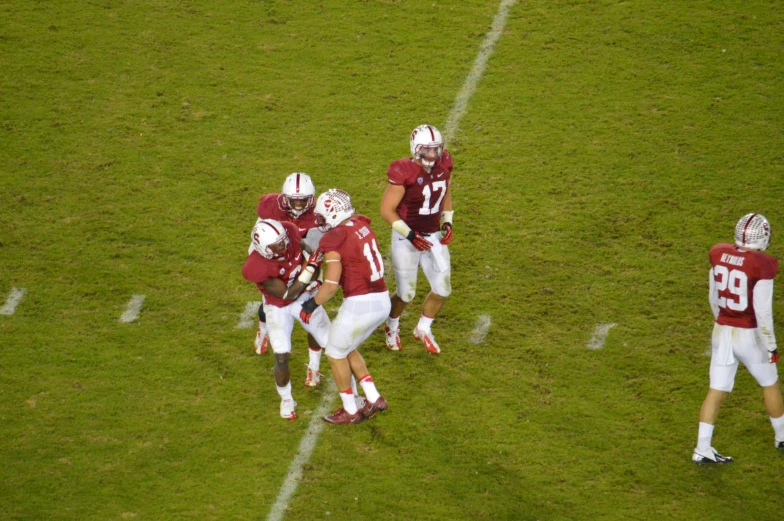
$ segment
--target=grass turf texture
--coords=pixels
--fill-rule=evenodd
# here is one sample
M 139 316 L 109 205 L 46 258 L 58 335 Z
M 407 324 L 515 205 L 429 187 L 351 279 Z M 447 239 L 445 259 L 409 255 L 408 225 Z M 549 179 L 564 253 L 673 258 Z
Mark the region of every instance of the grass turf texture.
M 406 155 L 409 130 L 425 121 L 442 126 L 498 7 L 495 2 L 283 2 L 13 2 L 0 6 L 0 122 L 0 296 L 19 286 L 29 290 L 14 316 L 0 316 L 0 504 L 4 519 L 256 519 L 267 515 L 323 390 L 304 390 L 304 335 L 297 331 L 292 367 L 300 420 L 280 420 L 269 358 L 252 354 L 253 331 L 233 329 L 246 302 L 260 297 L 239 275 L 256 202 L 295 169 L 311 173 L 319 191 L 335 185 L 350 191 L 359 210 L 373 217 L 385 254 L 389 229 L 376 214 L 389 161 Z M 782 166 L 782 8 L 773 3 L 562 2 L 518 2 L 450 147 L 456 159 L 453 294 L 433 328 L 445 353 L 433 358 L 410 338 L 426 284 L 403 320 L 404 351 L 391 354 L 377 333 L 361 348 L 391 411 L 355 429 L 325 426 L 286 519 L 774 519 L 784 469 L 755 383 L 743 369 L 719 418 L 714 445 L 737 460 L 727 468 L 697 468 L 689 460 L 707 380 L 711 317 L 707 302 L 707 248 L 730 240 L 735 221 L 746 212 L 762 211 L 775 229 L 770 253 L 783 259 Z M 128 326 L 117 321 L 132 293 L 147 296 L 139 321 Z M 617 322 L 601 352 L 584 348 L 595 324 Z M 481 347 L 466 342 L 479 314 L 492 315 L 491 333 Z

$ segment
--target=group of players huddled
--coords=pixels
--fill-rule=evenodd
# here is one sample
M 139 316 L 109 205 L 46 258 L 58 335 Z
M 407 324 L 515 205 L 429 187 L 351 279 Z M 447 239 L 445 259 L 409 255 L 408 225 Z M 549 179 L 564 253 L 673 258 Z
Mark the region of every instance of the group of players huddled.
M 256 284 L 263 296 L 255 345 L 256 352 L 263 355 L 271 346 L 275 359 L 275 383 L 281 399 L 280 414 L 286 420 L 296 419 L 296 402 L 292 395 L 289 362 L 293 324 L 297 320 L 308 334 L 309 358 L 304 385 L 311 387 L 319 386 L 321 353 L 325 350 L 343 406 L 323 419 L 329 423 L 359 423 L 389 408 L 386 399 L 380 395 L 357 347 L 385 322 L 386 345 L 393 351 L 400 351 L 399 318 L 406 306 L 415 296 L 418 272 L 420 265 L 432 289 L 423 302 L 423 311 L 412 335 L 431 353 L 439 354 L 441 350 L 431 331 L 431 324 L 451 292 L 451 266 L 448 246 L 452 240 L 452 205 L 450 186 L 453 163 L 440 132 L 431 125 L 421 125 L 412 132 L 410 139 L 411 156 L 392 162 L 388 170 L 388 185 L 381 202 L 380 216 L 392 226 L 391 255 L 397 291 L 390 297 L 384 278 L 384 264 L 370 218 L 356 213 L 349 194 L 340 188 L 329 189 L 316 198 L 316 187 L 306 173 L 293 173 L 286 178 L 281 192 L 262 196 L 257 208 L 258 219 L 251 233 L 252 242 L 242 272 L 245 279 Z M 322 306 L 334 296 L 339 287 L 343 290 L 343 302 L 332 322 Z M 358 395 L 357 380 L 365 396 Z

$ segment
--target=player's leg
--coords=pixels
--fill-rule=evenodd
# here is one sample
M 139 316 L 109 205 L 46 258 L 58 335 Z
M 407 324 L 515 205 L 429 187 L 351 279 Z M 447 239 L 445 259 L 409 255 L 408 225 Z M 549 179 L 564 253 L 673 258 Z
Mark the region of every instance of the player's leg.
M 292 315 L 301 324 L 308 334 L 308 346 L 309 360 L 306 373 L 305 385 L 311 387 L 319 386 L 320 380 L 320 365 L 323 349 L 329 340 L 330 322 L 328 315 L 322 307 L 317 308 L 312 315 L 308 324 L 303 323 L 299 316 L 302 303 L 311 296 L 307 294 L 304 294 L 298 298 L 296 302 L 286 307 Z
M 257 354 L 261 355 L 267 352 L 269 343 L 266 321 L 266 316 L 264 310 L 263 302 L 259 307 L 258 312 L 259 321 L 257 333 L 254 343 L 254 349 Z
M 765 406 L 775 433 L 774 444 L 777 449 L 784 450 L 784 402 L 782 398 L 780 387 L 778 381 L 775 384 L 763 387 L 764 399 Z
M 433 321 L 442 308 L 447 298 L 451 293 L 451 269 L 449 249 L 443 246 L 435 252 L 422 256 L 420 260 L 423 271 L 431 287 L 430 291 L 423 304 L 423 312 L 414 331 L 414 336 L 421 341 L 427 350 L 434 354 L 440 353 L 440 348 L 434 337 L 431 328 Z M 434 259 L 433 255 L 438 255 L 440 259 Z
M 784 450 L 784 406 L 778 380 L 777 364 L 769 362 L 769 358 L 766 348 L 759 340 L 757 329 L 747 329 L 742 331 L 743 349 L 738 353 L 738 357 L 758 383 L 762 387 L 764 404 L 774 431 L 774 445 L 778 448 Z
M 293 319 L 284 309 L 269 305 L 266 310 L 268 331 L 270 342 L 275 358 L 274 374 L 277 391 L 281 399 L 280 414 L 284 419 L 292 420 L 296 418 L 295 406 L 297 405 L 293 398 L 291 388 L 289 362 L 291 347 L 291 333 L 293 329 Z
M 351 342 L 352 321 L 345 311 L 346 302 L 345 300 L 337 315 L 331 324 L 325 350 L 336 386 L 337 386 L 343 406 L 324 418 L 326 422 L 339 424 L 360 423 L 364 418 L 360 412 L 355 399 L 355 395 L 352 385 L 352 373 L 347 357 L 352 348 Z
M 308 333 L 308 343 L 309 361 L 307 365 L 307 369 L 305 385 L 311 387 L 319 386 L 321 374 L 319 371 L 321 358 L 323 350 L 311 333 Z
M 399 323 L 400 317 L 407 305 L 415 298 L 419 263 L 421 253 L 413 247 L 409 241 L 394 230 L 392 234 L 391 254 L 396 286 L 396 291 L 391 298 L 391 309 L 385 325 L 386 346 L 393 351 L 399 351 L 402 347 L 399 335 Z
M 732 391 L 739 361 L 732 355 L 732 327 L 715 325 L 710 370 L 710 387 L 700 410 L 697 445 L 691 458 L 697 464 L 716 463 L 728 463 L 734 460 L 730 457 L 722 456 L 712 446 L 712 438 L 719 410 L 727 395 Z

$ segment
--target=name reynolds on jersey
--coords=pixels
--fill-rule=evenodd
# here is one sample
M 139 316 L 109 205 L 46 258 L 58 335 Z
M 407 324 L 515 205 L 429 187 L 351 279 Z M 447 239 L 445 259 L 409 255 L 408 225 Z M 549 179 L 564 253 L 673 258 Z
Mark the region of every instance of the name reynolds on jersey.
M 737 266 L 742 266 L 745 259 L 743 257 L 739 257 L 724 253 L 721 258 L 721 263 Z
M 370 230 L 365 226 L 364 226 L 359 230 L 355 231 L 355 233 L 360 240 L 366 237 L 370 234 Z

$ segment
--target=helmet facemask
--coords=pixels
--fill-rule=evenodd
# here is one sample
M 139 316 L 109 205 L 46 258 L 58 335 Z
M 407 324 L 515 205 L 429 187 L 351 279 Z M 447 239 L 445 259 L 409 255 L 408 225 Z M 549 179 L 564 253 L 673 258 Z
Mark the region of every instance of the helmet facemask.
M 257 253 L 263 257 L 270 260 L 286 260 L 289 243 L 289 238 L 284 228 L 279 222 L 272 220 L 260 220 L 253 228 L 251 240 L 254 248 Z
M 429 169 L 433 168 L 443 154 L 444 148 L 444 144 L 442 136 L 439 130 L 431 125 L 421 125 L 412 132 L 410 140 L 410 146 L 412 158 L 426 168 Z
M 313 207 L 316 190 L 314 185 L 309 175 L 301 172 L 296 172 L 289 175 L 284 182 L 282 190 L 283 196 L 283 205 L 286 212 L 291 218 L 296 219 Z

